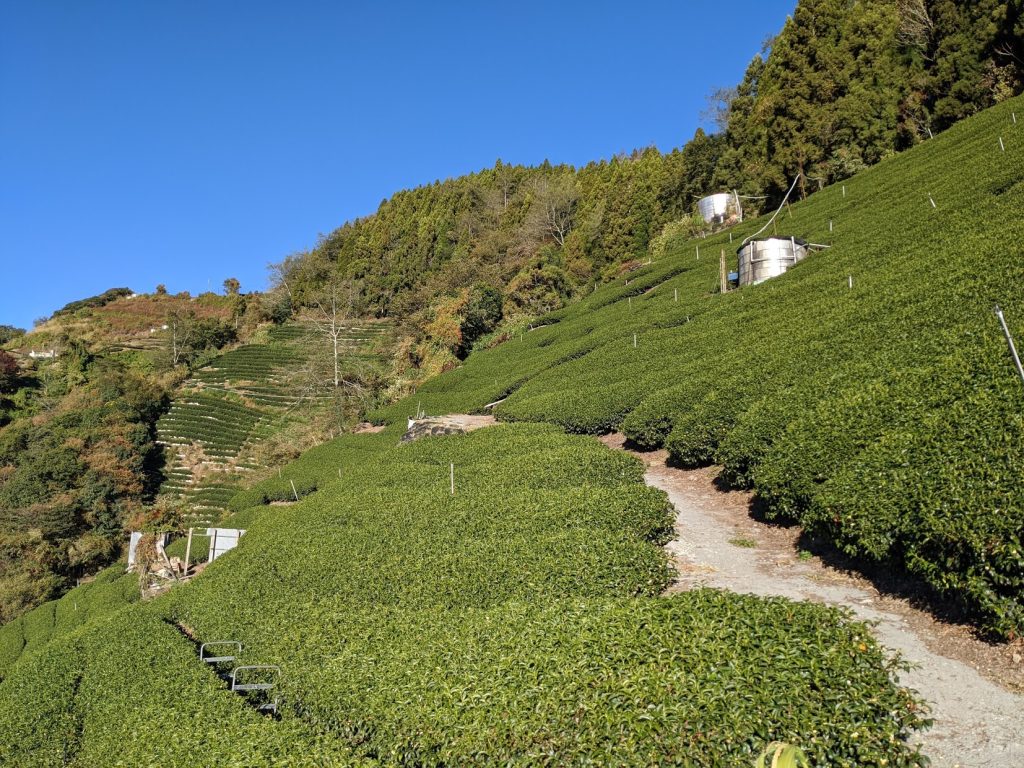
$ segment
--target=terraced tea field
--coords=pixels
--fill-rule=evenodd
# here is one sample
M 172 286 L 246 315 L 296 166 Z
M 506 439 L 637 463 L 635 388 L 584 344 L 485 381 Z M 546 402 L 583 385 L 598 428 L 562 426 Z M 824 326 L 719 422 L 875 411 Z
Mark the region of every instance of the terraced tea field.
M 158 423 L 158 441 L 167 448 L 168 463 L 160 492 L 186 503 L 190 520 L 198 526 L 214 524 L 225 513 L 228 501 L 255 472 L 268 469 L 250 455 L 253 444 L 277 431 L 294 416 L 293 411 L 300 405 L 313 408 L 331 399 L 327 388 L 311 388 L 294 373 L 307 364 L 319 345 L 315 329 L 302 321 L 269 328 L 265 342 L 244 344 L 221 355 L 195 373 L 180 390 L 171 407 Z M 380 361 L 379 341 L 386 339 L 390 328 L 386 323 L 371 321 L 354 324 L 344 335 L 345 360 Z

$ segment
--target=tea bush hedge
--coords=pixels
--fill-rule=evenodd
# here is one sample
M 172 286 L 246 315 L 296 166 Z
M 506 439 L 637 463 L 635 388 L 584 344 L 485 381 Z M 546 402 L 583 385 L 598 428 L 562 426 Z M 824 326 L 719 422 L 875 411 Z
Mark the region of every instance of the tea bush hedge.
M 664 493 L 642 485 L 642 463 L 550 425 L 521 424 L 398 445 L 397 430 L 341 438 L 306 454 L 281 474 L 315 483 L 317 490 L 293 505 L 242 507 L 248 533 L 236 548 L 208 566 L 202 576 L 142 607 L 129 607 L 20 659 L 0 688 L 0 755 L 38 765 L 184 764 L 208 754 L 214 764 L 278 763 L 345 765 L 361 759 L 390 765 L 519 764 L 715 765 L 749 760 L 773 739 L 790 739 L 830 765 L 922 765 L 922 759 L 903 739 L 926 720 L 920 701 L 895 683 L 897 670 L 862 625 L 829 608 L 711 592 L 658 597 L 672 578 L 662 546 L 671 534 L 672 515 Z M 233 638 L 245 643 L 244 661 L 281 665 L 281 719 L 261 718 L 202 665 L 178 625 L 199 640 Z M 44 675 L 54 697 L 39 701 L 29 681 Z M 56 747 L 33 736 L 41 726 L 59 735 Z M 452 464 L 456 467 L 456 494 L 449 489 Z
M 0 680 L 21 656 L 39 649 L 55 638 L 60 637 L 87 623 L 98 620 L 138 600 L 140 595 L 138 577 L 133 574 L 126 574 L 123 565 L 118 564 L 99 573 L 94 580 L 74 588 L 58 600 L 48 602 L 0 627 Z
M 373 765 L 372 761 L 356 758 L 342 741 L 320 739 L 297 719 L 279 723 L 255 713 L 239 695 L 228 693 L 211 668 L 197 662 L 196 649 L 177 629 L 141 608 L 126 608 L 99 624 L 57 640 L 16 667 L 0 686 L 0 764 L 25 767 L 168 766 L 218 765 L 346 766 Z

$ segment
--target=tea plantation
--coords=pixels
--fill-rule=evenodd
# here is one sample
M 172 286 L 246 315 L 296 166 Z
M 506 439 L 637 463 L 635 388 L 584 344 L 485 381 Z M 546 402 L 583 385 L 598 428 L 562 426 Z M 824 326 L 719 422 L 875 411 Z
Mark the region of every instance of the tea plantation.
M 158 754 L 161 765 L 195 765 L 212 748 L 211 764 L 293 764 L 346 765 L 361 760 L 393 765 L 514 764 L 745 765 L 773 738 L 798 742 L 822 765 L 923 765 L 901 739 L 924 722 L 924 709 L 911 693 L 894 683 L 896 670 L 865 627 L 825 607 L 702 590 L 659 598 L 672 577 L 662 545 L 670 536 L 672 516 L 664 494 L 643 485 L 641 462 L 551 425 L 505 425 L 463 436 L 428 439 L 397 447 L 398 429 L 372 436 L 346 436 L 311 452 L 282 472 L 319 487 L 299 504 L 244 508 L 249 532 L 236 549 L 211 564 L 200 578 L 145 605 L 126 607 L 109 621 L 64 636 L 17 662 L 0 687 L 0 755 L 15 764 L 72 765 L 138 764 Z M 199 662 L 193 642 L 231 637 L 244 643 L 243 663 L 275 663 L 282 667 L 280 719 L 260 717 Z M 48 695 L 40 696 L 31 681 L 43 676 Z M 450 493 L 450 465 L 455 464 L 456 491 Z
M 507 396 L 494 410 L 504 420 L 551 422 L 573 432 L 599 433 L 620 429 L 641 448 L 667 447 L 675 461 L 684 465 L 721 463 L 725 481 L 758 491 L 772 516 L 793 519 L 863 560 L 897 564 L 946 596 L 960 600 L 992 634 L 1011 636 L 1024 632 L 1024 440 L 1024 393 L 992 306 L 1000 304 L 1019 343 L 1024 345 L 1024 218 L 1024 120 L 1013 123 L 1013 111 L 1024 114 L 1024 101 L 1018 98 L 966 121 L 939 137 L 783 211 L 774 229 L 832 247 L 813 255 L 781 278 L 723 295 L 718 292 L 719 253 L 724 248 L 734 267 L 737 243 L 766 224 L 762 219 L 696 242 L 676 242 L 666 258 L 542 322 L 542 327 L 468 360 L 466 366 L 429 382 L 416 396 L 428 413 L 476 409 Z M 415 401 L 374 414 L 378 422 L 400 421 L 415 410 Z
M 269 328 L 265 342 L 244 344 L 217 357 L 188 380 L 168 411 L 158 422 L 159 441 L 166 446 L 169 460 L 161 493 L 186 503 L 191 522 L 201 526 L 216 523 L 226 513 L 228 500 L 247 482 L 247 476 L 264 467 L 247 454 L 246 447 L 280 430 L 294 415 L 291 410 L 300 402 L 315 405 L 328 399 L 322 391 L 308 391 L 293 379 L 293 370 L 306 365 L 321 345 L 312 326 L 301 321 Z M 346 359 L 377 360 L 381 357 L 374 344 L 388 335 L 389 327 L 385 322 L 361 322 L 347 329 L 341 340 Z
M 720 463 L 724 481 L 757 490 L 771 515 L 794 519 L 858 557 L 896 565 L 964 603 L 990 632 L 1008 636 L 1024 631 L 1024 492 L 1020 488 L 1024 392 L 991 307 L 1000 303 L 1016 336 L 1023 340 L 1024 136 L 1010 115 L 1024 110 L 1022 98 L 966 120 L 935 139 L 782 212 L 777 231 L 830 245 L 776 280 L 723 295 L 718 292 L 718 254 L 764 226 L 765 218 L 701 240 L 673 243 L 666 256 L 610 286 L 423 386 L 415 396 L 372 415 L 385 432 L 338 437 L 225 503 L 248 535 L 195 580 L 145 604 L 131 605 L 58 632 L 43 614 L 0 636 L 10 658 L 0 685 L 0 762 L 15 765 L 645 765 L 746 766 L 772 740 L 798 744 L 818 766 L 925 765 L 905 739 L 928 722 L 924 705 L 898 682 L 899 665 L 877 644 L 866 626 L 822 605 L 698 590 L 663 596 L 673 577 L 662 546 L 670 534 L 671 512 L 664 495 L 643 485 L 641 463 L 579 434 L 621 429 L 640 447 L 665 446 L 679 464 Z M 196 643 L 227 638 L 244 642 L 243 662 L 280 665 L 280 715 L 262 716 L 197 659 Z M 506 424 L 465 435 L 397 443 L 410 414 L 475 411 L 500 399 L 495 411 Z

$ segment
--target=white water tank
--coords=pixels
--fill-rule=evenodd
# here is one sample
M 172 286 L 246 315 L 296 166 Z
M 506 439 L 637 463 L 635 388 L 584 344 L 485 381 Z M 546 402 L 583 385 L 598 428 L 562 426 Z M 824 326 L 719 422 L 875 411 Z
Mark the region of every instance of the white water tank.
M 805 258 L 808 252 L 808 245 L 806 241 L 793 237 L 773 237 L 759 240 L 752 240 L 738 249 L 739 263 L 739 286 L 753 285 L 782 274 L 795 264 Z
M 698 211 L 705 222 L 709 224 L 720 224 L 734 216 L 740 219 L 740 210 L 738 200 L 735 193 L 719 193 L 704 197 L 697 202 Z

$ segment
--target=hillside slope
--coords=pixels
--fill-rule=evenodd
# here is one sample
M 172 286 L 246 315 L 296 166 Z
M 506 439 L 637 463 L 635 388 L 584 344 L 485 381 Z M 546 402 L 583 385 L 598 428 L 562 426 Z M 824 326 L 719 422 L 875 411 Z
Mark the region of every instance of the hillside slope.
M 1024 339 L 1024 266 L 1017 251 L 1024 234 L 1024 101 L 1018 98 L 950 129 L 946 134 L 782 211 L 772 229 L 832 247 L 807 259 L 781 278 L 723 295 L 717 293 L 720 252 L 725 249 L 733 265 L 738 241 L 764 226 L 763 218 L 701 241 L 675 241 L 666 257 L 617 285 L 540 321 L 541 328 L 471 358 L 463 368 L 429 382 L 415 396 L 428 413 L 471 411 L 506 397 L 494 411 L 505 420 L 549 421 L 574 432 L 599 433 L 620 428 L 641 447 L 665 446 L 680 464 L 721 462 L 727 482 L 757 488 L 774 516 L 787 516 L 829 536 L 854 555 L 900 563 L 943 593 L 962 599 L 992 631 L 1009 636 L 1024 630 L 1022 537 L 1024 497 L 1021 485 L 1024 388 L 1016 373 L 992 306 L 1001 305 L 1017 338 Z M 404 419 L 414 407 L 402 403 L 375 416 L 381 422 Z
M 214 562 L 198 580 L 146 605 L 125 608 L 107 622 L 60 638 L 16 664 L 0 687 L 0 757 L 17 764 L 95 765 L 144 763 L 158 754 L 163 765 L 186 765 L 211 739 L 222 745 L 216 765 L 247 765 L 258 749 L 267 763 L 343 765 L 360 758 L 390 765 L 422 765 L 595 762 L 620 765 L 745 763 L 773 737 L 801 741 L 816 761 L 850 766 L 883 759 L 900 767 L 922 763 L 899 739 L 922 722 L 919 701 L 892 681 L 894 670 L 865 627 L 821 606 L 700 591 L 657 598 L 671 577 L 662 548 L 671 523 L 665 496 L 642 485 L 641 462 L 551 426 L 517 425 L 396 446 L 397 431 L 341 438 L 309 453 L 284 475 L 317 479 L 320 490 L 299 504 L 250 510 L 249 532 L 237 549 Z M 171 626 L 198 641 L 232 638 L 245 644 L 241 662 L 280 664 L 281 717 L 277 724 L 243 708 L 243 699 L 221 687 Z M 147 685 L 128 683 L 161 658 Z M 34 735 L 41 728 L 56 735 L 45 752 Z M 35 696 L 35 679 L 45 679 L 55 695 Z M 152 743 L 168 727 L 175 738 Z M 454 465 L 456 493 L 450 493 L 450 466 Z
M 416 395 L 374 416 L 390 426 L 380 434 L 345 436 L 317 448 L 229 504 L 247 519 L 248 535 L 193 583 L 52 640 L 14 663 L 0 686 L 0 759 L 22 765 L 184 763 L 216 739 L 218 764 L 245 765 L 253 759 L 334 764 L 366 759 L 392 765 L 510 764 L 743 765 L 773 738 L 798 742 L 819 765 L 923 765 L 902 740 L 926 722 L 921 703 L 894 680 L 898 669 L 863 625 L 822 606 L 704 591 L 659 597 L 671 577 L 662 548 L 669 519 L 664 496 L 641 485 L 641 463 L 570 432 L 598 433 L 622 427 L 639 444 L 666 445 L 680 462 L 723 461 L 729 481 L 754 484 L 775 514 L 793 515 L 854 551 L 896 562 L 966 601 L 994 632 L 1020 631 L 1021 425 L 1024 393 L 990 308 L 998 300 L 1018 335 L 1024 331 L 1023 267 L 1012 248 L 1024 234 L 1024 139 L 1011 118 L 1021 98 L 958 125 L 939 138 L 782 212 L 778 231 L 833 245 L 772 282 L 718 295 L 718 251 L 729 246 L 730 233 L 671 244 L 667 256 L 611 286 L 425 385 Z M 281 720 L 264 718 L 221 685 L 190 649 L 191 642 L 229 638 L 244 642 L 244 662 L 280 664 Z M 476 411 L 506 396 L 495 410 L 504 420 L 535 421 L 397 445 L 412 412 Z M 276 484 L 294 481 L 310 494 L 296 505 L 269 506 Z M 733 244 L 765 223 L 762 219 L 732 231 Z

